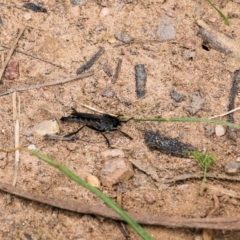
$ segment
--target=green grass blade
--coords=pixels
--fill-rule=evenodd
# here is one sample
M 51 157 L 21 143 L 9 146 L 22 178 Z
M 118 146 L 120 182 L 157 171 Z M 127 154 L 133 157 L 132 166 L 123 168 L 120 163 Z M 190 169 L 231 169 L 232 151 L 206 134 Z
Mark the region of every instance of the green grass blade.
M 233 128 L 240 129 L 240 125 L 229 122 L 227 122 L 215 119 L 201 118 L 187 118 L 183 117 L 169 118 L 134 118 L 130 118 L 126 116 L 122 116 L 118 118 L 121 119 L 119 120 L 125 121 L 129 119 L 135 121 L 149 121 L 166 122 L 194 122 L 211 123 L 218 124 L 228 126 Z
M 216 6 L 209 0 L 206 1 L 219 13 L 219 14 L 223 19 L 227 25 L 230 25 L 230 21 L 229 20 Z
M 141 226 L 124 211 L 113 201 L 99 190 L 92 186 L 82 179 L 75 174 L 66 167 L 57 162 L 51 158 L 35 150 L 29 150 L 33 155 L 39 158 L 56 168 L 71 179 L 80 185 L 86 188 L 103 200 L 106 204 L 122 217 L 141 237 L 145 240 L 151 240 L 153 239 Z

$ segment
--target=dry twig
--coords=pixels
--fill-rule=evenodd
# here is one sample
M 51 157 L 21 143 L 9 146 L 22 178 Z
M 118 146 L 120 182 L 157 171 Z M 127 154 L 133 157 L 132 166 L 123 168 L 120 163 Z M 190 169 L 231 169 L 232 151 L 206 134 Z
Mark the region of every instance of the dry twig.
M 237 111 L 240 110 L 240 107 L 236 107 L 238 108 L 235 108 L 227 112 L 217 115 L 210 117 L 208 118 L 211 119 L 212 119 L 225 116 L 229 114 Z
M 202 177 L 202 175 L 197 173 L 192 173 L 194 174 L 187 174 L 179 175 L 174 177 L 162 179 L 162 182 L 160 183 L 169 184 L 174 183 L 180 181 L 182 181 L 190 179 L 201 179 Z M 231 181 L 235 181 L 239 182 L 240 181 L 240 177 L 238 176 L 230 176 L 223 174 L 218 174 L 208 173 L 207 178 L 209 179 L 214 178 L 212 179 L 224 180 Z
M 134 218 L 138 223 L 143 224 L 150 225 L 163 226 L 171 228 L 190 228 L 207 229 L 211 229 L 240 230 L 240 218 L 238 217 L 209 218 L 191 219 L 185 218 L 179 217 L 181 218 L 163 217 L 159 216 L 150 214 L 144 214 L 128 212 L 132 218 Z M 0 190 L 23 198 L 46 204 L 55 207 L 79 213 L 86 214 L 96 215 L 112 219 L 122 221 L 121 217 L 111 209 L 103 205 L 91 205 L 87 203 L 81 203 L 76 201 L 70 200 L 64 200 L 57 198 L 42 196 L 33 195 L 29 191 L 25 191 L 16 187 L 14 187 L 9 184 L 0 182 Z
M 17 50 L 17 49 L 14 51 L 25 55 L 36 59 L 47 63 L 60 68 L 64 69 L 66 68 L 62 66 L 49 61 L 41 58 L 37 56 L 35 56 L 31 54 L 29 54 L 21 50 Z M 0 46 L 7 49 L 11 49 L 9 47 L 2 45 Z
M 20 108 L 20 97 L 16 95 L 18 94 L 15 92 L 14 92 L 12 97 L 13 103 L 13 120 L 14 124 L 15 138 L 15 149 L 16 147 L 15 156 L 15 163 L 14 174 L 12 186 L 16 186 L 17 178 L 19 163 L 20 152 L 19 149 L 17 149 L 19 146 L 19 126 Z
M 22 92 L 29 91 L 29 90 L 41 88 L 50 86 L 62 84 L 77 80 L 83 78 L 88 77 L 93 75 L 93 71 L 92 71 L 90 72 L 89 72 L 77 75 L 77 76 L 60 80 L 54 80 L 50 82 L 40 84 L 32 85 L 25 87 L 23 87 L 15 89 L 11 89 L 5 92 L 1 93 L 0 92 L 0 97 L 6 95 L 7 95 L 14 92 Z
M 118 115 L 116 115 L 108 113 L 105 112 L 97 109 L 85 104 L 81 103 L 80 104 L 80 105 L 86 108 L 99 113 L 103 114 L 107 114 L 114 117 L 118 117 Z

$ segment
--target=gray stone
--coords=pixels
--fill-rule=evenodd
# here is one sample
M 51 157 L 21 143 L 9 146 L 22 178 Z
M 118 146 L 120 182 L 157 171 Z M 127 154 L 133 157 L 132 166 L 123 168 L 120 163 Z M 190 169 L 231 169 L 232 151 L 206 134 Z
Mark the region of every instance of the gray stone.
M 193 93 L 192 93 L 190 97 L 191 97 L 191 105 L 187 107 L 186 106 L 186 110 L 192 115 L 195 115 L 203 106 L 205 101 L 203 97 L 201 96 L 199 92 L 195 92 Z
M 177 91 L 172 90 L 170 93 L 171 98 L 175 100 L 176 102 L 180 102 L 186 99 L 186 96 L 184 94 L 176 92 Z
M 235 161 L 232 161 L 228 162 L 225 168 L 225 172 L 230 175 L 236 175 L 239 171 L 240 167 L 240 163 Z
M 158 27 L 156 34 L 159 39 L 163 41 L 165 41 L 170 40 L 175 38 L 176 34 L 176 33 L 175 29 L 173 25 L 174 25 L 174 20 L 170 17 L 168 15 L 164 15 L 161 20 L 161 22 L 159 26 Z

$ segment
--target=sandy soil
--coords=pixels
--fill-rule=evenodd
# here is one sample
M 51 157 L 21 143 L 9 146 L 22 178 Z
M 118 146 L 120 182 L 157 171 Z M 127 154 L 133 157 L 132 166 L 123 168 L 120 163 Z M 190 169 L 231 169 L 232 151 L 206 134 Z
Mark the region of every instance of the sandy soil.
M 197 34 L 198 28 L 195 20 L 204 19 L 240 43 L 239 13 L 240 7 L 238 3 L 230 1 L 223 3 L 223 13 L 235 14 L 230 26 L 226 25 L 216 12 L 205 1 L 141 0 L 127 4 L 120 0 L 98 1 L 90 0 L 82 6 L 74 6 L 68 1 L 43 0 L 39 2 L 47 9 L 47 13 L 37 13 L 23 8 L 24 1 L 7 0 L 0 4 L 2 24 L 0 28 L 0 45 L 12 46 L 20 28 L 28 26 L 18 43 L 17 49 L 63 67 L 61 68 L 17 52 L 10 58 L 19 62 L 19 77 L 13 80 L 3 79 L 4 83 L 0 87 L 0 93 L 10 89 L 76 76 L 76 70 L 94 55 L 100 47 L 105 47 L 105 52 L 93 66 L 94 76 L 65 84 L 18 93 L 21 102 L 20 125 L 20 141 L 23 146 L 35 145 L 37 149 L 66 165 L 84 179 L 89 173 L 101 179 L 101 170 L 105 160 L 101 157 L 101 153 L 108 148 L 102 136 L 91 130 L 86 128 L 79 133 L 79 140 L 72 142 L 48 141 L 34 133 L 33 127 L 44 121 L 69 115 L 72 107 L 84 112 L 93 112 L 79 105 L 82 103 L 112 114 L 140 117 L 177 117 L 190 116 L 186 108 L 190 106 L 192 93 L 198 93 L 204 100 L 204 106 L 193 116 L 205 118 L 227 111 L 229 93 L 233 76 L 233 70 L 229 64 L 231 57 L 214 50 L 207 51 L 202 48 L 202 40 Z M 217 161 L 211 171 L 215 173 L 223 173 L 226 163 L 239 157 L 238 140 L 234 141 L 225 136 L 218 137 L 214 134 L 209 137 L 205 135 L 204 128 L 207 124 L 191 123 L 169 123 L 135 122 L 130 121 L 122 125 L 122 130 L 133 137 L 132 141 L 118 132 L 106 133 L 112 145 L 124 151 L 127 159 L 132 162 L 138 161 L 141 166 L 151 166 L 158 179 L 189 173 L 202 173 L 202 169 L 194 159 L 176 157 L 151 150 L 145 145 L 143 130 L 158 130 L 166 136 L 179 139 L 215 156 Z M 115 221 L 98 217 L 73 213 L 8 195 L 0 192 L 0 239 L 125 239 Z M 188 180 L 169 185 L 161 184 L 151 175 L 134 166 L 134 176 L 124 183 L 123 202 L 123 209 L 143 213 L 174 217 L 205 218 L 214 207 L 213 196 L 207 192 L 199 196 L 201 180 Z M 56 170 L 25 152 L 21 152 L 17 182 L 16 186 L 35 194 L 101 205 L 101 201 L 86 190 L 73 183 Z M 14 148 L 14 129 L 12 103 L 12 94 L 1 97 L 0 112 L 0 138 L 1 148 L 8 149 Z M 202 239 L 202 230 L 188 229 L 174 229 L 152 226 L 143 226 L 155 239 L 181 240 Z M 240 204 L 238 199 L 218 195 L 219 207 L 213 217 L 239 217 Z M 14 171 L 14 153 L 0 153 L 0 177 L 2 182 L 12 183 Z M 137 64 L 144 64 L 147 72 L 146 96 L 140 100 L 136 99 L 134 67 Z M 172 40 L 161 42 L 148 41 L 158 39 L 156 31 L 164 16 L 168 16 L 177 34 Z M 118 45 L 122 43 L 114 38 L 114 33 L 124 31 L 142 43 Z M 213 231 L 213 239 L 240 239 L 240 231 Z M 239 192 L 239 183 L 209 179 L 208 184 L 233 190 Z M 114 72 L 118 59 L 122 59 L 122 66 L 116 83 L 102 70 L 107 64 Z M 79 128 L 77 123 L 60 123 L 61 136 Z M 169 96 L 172 90 L 186 95 L 185 101 L 177 103 Z M 116 186 L 110 187 L 101 186 L 101 190 L 116 200 Z M 185 47 L 189 41 L 195 43 L 193 60 L 185 56 L 190 52 Z M 143 197 L 152 193 L 156 201 L 151 203 Z M 130 228 L 130 239 L 140 239 Z M 8 50 L 1 48 L 2 59 L 7 56 Z M 107 98 L 103 92 L 110 89 L 114 92 Z M 240 122 L 240 113 L 235 113 L 235 123 Z M 107 14 L 103 16 L 104 1 L 107 5 Z M 240 101 L 237 97 L 235 106 L 239 106 Z M 207 125 L 214 129 L 215 125 Z

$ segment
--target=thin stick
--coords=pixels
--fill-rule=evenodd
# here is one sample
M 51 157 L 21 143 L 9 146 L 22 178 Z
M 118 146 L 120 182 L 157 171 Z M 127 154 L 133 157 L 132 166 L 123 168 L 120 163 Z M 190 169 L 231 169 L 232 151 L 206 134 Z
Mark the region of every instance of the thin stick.
M 86 108 L 99 113 L 103 114 L 107 114 L 114 117 L 118 117 L 118 115 L 116 115 L 108 113 L 105 112 L 97 109 L 85 104 L 81 103 L 80 104 L 80 105 Z
M 176 183 L 177 182 L 192 179 L 200 179 L 202 178 L 202 174 L 194 173 L 192 174 L 186 174 L 175 176 L 170 178 L 166 178 L 161 180 L 161 183 L 168 184 Z M 240 182 L 240 177 L 238 176 L 231 176 L 224 174 L 218 174 L 208 173 L 207 178 L 210 179 L 214 179 L 228 181 L 233 181 Z
M 15 91 L 12 96 L 13 104 L 13 118 L 14 126 L 15 144 L 15 148 L 19 147 L 19 125 L 20 107 L 20 99 L 17 95 Z M 12 185 L 15 186 L 16 186 L 18 172 L 19 162 L 20 152 L 18 148 L 15 152 L 15 164 L 13 181 Z
M 198 118 L 178 117 L 156 118 L 135 118 L 135 117 L 130 120 L 137 121 L 149 121 L 166 122 L 193 122 L 210 123 L 223 125 L 231 127 L 238 129 L 240 129 L 240 125 L 232 123 L 219 120 L 215 119 Z M 125 120 L 130 118 L 126 116 L 120 116 L 120 120 Z
M 147 213 L 147 214 L 128 212 L 130 216 L 135 219 L 138 223 L 143 224 L 150 225 L 163 226 L 171 228 L 192 228 L 205 229 L 240 230 L 240 217 L 204 218 L 200 218 L 196 219 L 192 218 L 174 217 L 164 217 Z M 20 197 L 38 202 L 62 209 L 83 214 L 87 214 L 100 216 L 116 220 L 122 221 L 121 217 L 111 209 L 103 205 L 93 205 L 86 203 L 88 202 L 83 203 L 76 201 L 68 199 L 64 201 L 60 198 L 50 197 L 35 195 L 29 192 L 16 187 L 14 187 L 9 184 L 0 182 L 0 190 L 14 195 Z
M 77 76 L 60 80 L 54 80 L 50 82 L 40 84 L 32 85 L 25 87 L 15 89 L 11 89 L 5 92 L 1 93 L 0 92 L 0 97 L 6 95 L 7 95 L 14 92 L 22 92 L 29 91 L 29 90 L 41 88 L 50 86 L 62 84 L 66 83 L 80 79 L 88 77 L 93 75 L 95 73 L 92 71 L 90 72 L 89 72 L 77 75 Z
M 16 48 L 15 52 L 21 53 L 25 55 L 39 60 L 47 63 L 60 68 L 64 69 L 66 68 L 62 66 L 51 62 L 47 60 L 41 58 L 37 56 L 35 56 L 31 54 L 29 54 L 21 50 L 17 50 Z M 0 46 L 6 49 L 10 49 L 9 47 L 2 45 Z
M 24 26 L 20 31 L 17 37 L 14 42 L 14 43 L 11 48 L 4 63 L 2 68 L 0 70 L 0 84 L 4 83 L 3 82 L 2 79 L 4 72 L 11 57 L 15 49 L 20 38 L 24 32 L 26 27 Z
M 210 117 L 209 119 L 212 119 L 225 116 L 229 114 L 237 111 L 240 110 L 240 107 L 238 107 L 236 108 L 224 113 Z

